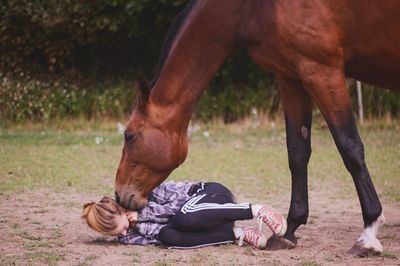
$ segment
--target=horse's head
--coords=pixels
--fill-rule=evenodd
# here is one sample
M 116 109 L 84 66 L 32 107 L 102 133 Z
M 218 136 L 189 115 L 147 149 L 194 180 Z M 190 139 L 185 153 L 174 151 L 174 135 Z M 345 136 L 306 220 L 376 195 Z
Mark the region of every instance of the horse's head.
M 116 199 L 123 207 L 133 210 L 142 208 L 147 202 L 147 194 L 155 187 L 167 178 L 170 173 L 185 160 L 187 153 L 187 134 L 181 134 L 172 128 L 171 125 L 166 126 L 162 111 L 154 104 L 150 101 L 150 90 L 147 82 L 140 81 L 137 104 L 127 125 L 124 135 L 124 143 L 121 160 L 116 174 L 115 187 L 115 195 Z

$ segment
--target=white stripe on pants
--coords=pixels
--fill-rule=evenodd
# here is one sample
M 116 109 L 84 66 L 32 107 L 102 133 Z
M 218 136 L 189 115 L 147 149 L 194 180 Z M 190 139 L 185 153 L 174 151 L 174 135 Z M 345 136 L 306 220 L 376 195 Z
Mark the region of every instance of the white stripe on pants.
M 208 195 L 207 194 L 203 194 L 201 195 L 195 196 L 190 199 L 182 206 L 181 211 L 184 214 L 191 212 L 195 212 L 204 210 L 219 209 L 249 209 L 250 207 L 250 203 L 244 203 L 240 204 L 230 203 L 221 204 L 215 203 L 198 203 L 201 199 Z

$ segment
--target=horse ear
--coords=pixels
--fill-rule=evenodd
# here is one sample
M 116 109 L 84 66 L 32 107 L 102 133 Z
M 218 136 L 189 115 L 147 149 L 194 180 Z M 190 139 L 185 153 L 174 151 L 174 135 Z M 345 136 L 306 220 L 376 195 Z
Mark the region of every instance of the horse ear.
M 137 102 L 139 106 L 143 106 L 146 104 L 150 94 L 150 87 L 149 82 L 145 79 L 141 77 L 140 77 L 136 80 L 137 94 L 138 94 L 137 98 Z

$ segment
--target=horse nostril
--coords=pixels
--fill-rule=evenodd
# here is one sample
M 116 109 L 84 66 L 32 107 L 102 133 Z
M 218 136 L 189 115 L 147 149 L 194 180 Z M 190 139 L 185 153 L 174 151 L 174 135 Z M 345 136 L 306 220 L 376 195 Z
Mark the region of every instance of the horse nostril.
M 120 198 L 117 192 L 115 192 L 115 199 L 118 204 L 120 204 Z
M 133 194 L 131 194 L 129 198 L 129 203 L 130 205 L 135 195 Z

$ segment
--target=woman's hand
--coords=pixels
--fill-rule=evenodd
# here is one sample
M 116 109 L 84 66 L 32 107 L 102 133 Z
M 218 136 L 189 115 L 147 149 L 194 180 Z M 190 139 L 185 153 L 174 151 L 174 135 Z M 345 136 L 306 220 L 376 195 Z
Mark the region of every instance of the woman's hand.
M 137 216 L 138 216 L 136 211 L 128 211 L 126 214 L 131 228 L 134 227 L 135 227 L 137 220 Z

